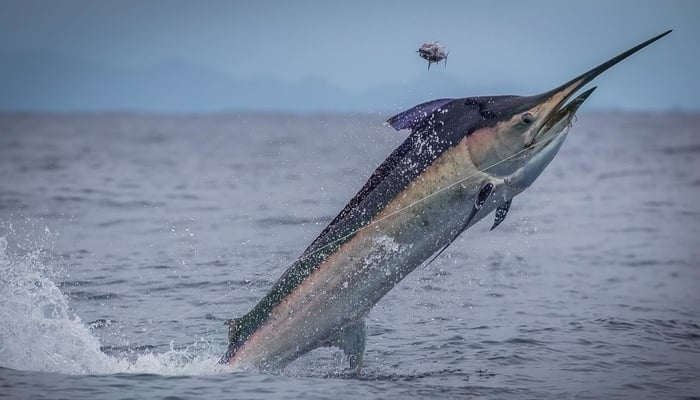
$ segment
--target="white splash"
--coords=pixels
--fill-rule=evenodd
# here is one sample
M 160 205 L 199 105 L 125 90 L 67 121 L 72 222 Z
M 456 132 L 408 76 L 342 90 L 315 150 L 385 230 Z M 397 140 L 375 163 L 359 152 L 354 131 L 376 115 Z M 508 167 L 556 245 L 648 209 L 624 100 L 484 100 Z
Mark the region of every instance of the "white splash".
M 376 268 L 379 266 L 383 266 L 384 273 L 389 276 L 396 272 L 391 267 L 391 263 L 383 262 L 392 259 L 396 254 L 400 253 L 404 250 L 401 245 L 396 242 L 392 237 L 386 235 L 382 235 L 375 239 L 376 241 L 376 247 L 367 255 L 363 261 L 363 269 L 371 269 Z
M 68 300 L 51 278 L 50 270 L 40 263 L 39 251 L 22 256 L 7 255 L 8 241 L 0 236 L 0 322 L 0 366 L 6 368 L 70 374 L 148 373 L 168 375 L 197 375 L 230 372 L 230 368 L 217 365 L 218 356 L 212 344 L 201 341 L 180 350 L 171 345 L 171 350 L 159 354 L 149 353 L 141 354 L 134 360 L 106 354 L 100 350 L 100 342 L 78 316 L 71 311 Z

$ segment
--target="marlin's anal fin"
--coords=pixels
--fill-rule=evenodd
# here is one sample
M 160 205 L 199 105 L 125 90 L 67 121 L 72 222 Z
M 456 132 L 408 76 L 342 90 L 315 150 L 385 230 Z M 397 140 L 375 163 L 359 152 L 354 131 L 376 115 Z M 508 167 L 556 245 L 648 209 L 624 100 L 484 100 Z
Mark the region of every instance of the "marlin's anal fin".
M 512 199 L 511 199 L 499 206 L 496 211 L 494 223 L 490 230 L 494 229 L 504 221 L 506 217 L 512 202 Z
M 346 326 L 341 330 L 336 338 L 327 343 L 328 345 L 338 347 L 343 350 L 349 362 L 353 375 L 358 376 L 361 371 L 366 342 L 366 327 L 364 319 L 352 325 Z

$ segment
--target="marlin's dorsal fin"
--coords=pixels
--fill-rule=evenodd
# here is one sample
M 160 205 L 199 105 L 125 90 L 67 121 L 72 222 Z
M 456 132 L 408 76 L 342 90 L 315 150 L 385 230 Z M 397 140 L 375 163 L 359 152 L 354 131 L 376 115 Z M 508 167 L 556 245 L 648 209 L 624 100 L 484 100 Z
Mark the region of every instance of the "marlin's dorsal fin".
M 494 229 L 504 221 L 511 205 L 512 201 L 512 199 L 504 203 L 498 207 L 495 213 L 495 218 L 494 223 L 490 230 Z
M 447 98 L 445 99 L 438 99 L 423 103 L 420 104 L 393 116 L 386 121 L 389 125 L 398 131 L 399 130 L 410 128 L 414 129 L 419 126 L 430 117 L 433 112 L 448 103 L 455 99 Z

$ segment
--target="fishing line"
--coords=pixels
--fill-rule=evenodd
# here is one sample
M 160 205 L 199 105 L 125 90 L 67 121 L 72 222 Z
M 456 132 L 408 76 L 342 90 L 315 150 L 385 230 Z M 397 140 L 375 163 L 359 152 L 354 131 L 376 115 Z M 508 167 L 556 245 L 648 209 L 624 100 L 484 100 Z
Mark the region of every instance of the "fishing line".
M 425 201 L 432 197 L 466 181 L 475 176 L 514 158 L 527 151 L 531 150 L 535 147 L 540 145 L 546 141 L 542 140 L 531 145 L 481 170 L 475 172 L 448 185 L 428 194 L 409 204 L 396 210 L 381 218 L 373 221 L 321 247 L 299 257 L 296 261 L 307 258 L 336 244 L 370 227 L 413 207 L 420 203 Z M 234 290 L 231 290 L 225 294 L 208 301 L 201 305 L 196 307 L 190 311 L 183 314 L 182 317 L 189 315 L 213 303 L 221 300 L 232 294 Z M 286 270 L 295 264 L 294 262 L 287 265 Z M 546 144 L 552 141 L 547 139 Z M 565 134 L 568 129 L 560 134 Z
M 479 170 L 444 187 L 440 188 L 413 202 L 392 212 L 381 218 L 373 221 L 335 240 L 328 243 L 321 247 L 299 257 L 297 260 L 305 259 L 338 243 L 354 235 L 363 230 L 381 222 L 421 203 L 436 195 L 445 191 L 477 175 L 495 167 L 518 156 L 523 153 L 541 145 L 546 142 L 548 144 L 551 140 L 546 141 L 542 140 L 534 143 L 528 147 L 524 148 L 510 156 L 496 162 L 481 170 Z M 208 301 L 180 315 L 181 321 L 188 316 L 193 314 L 201 309 L 226 298 L 234 292 L 233 289 L 224 294 Z M 152 333 L 154 329 L 150 329 L 139 333 L 143 334 Z M 287 269 L 294 265 L 294 261 L 286 266 Z M 564 134 L 568 132 L 568 126 L 565 131 L 559 134 Z M 185 330 L 184 325 L 180 324 L 181 330 Z M 251 281 L 251 285 L 258 281 Z M 162 325 L 159 329 L 163 329 Z

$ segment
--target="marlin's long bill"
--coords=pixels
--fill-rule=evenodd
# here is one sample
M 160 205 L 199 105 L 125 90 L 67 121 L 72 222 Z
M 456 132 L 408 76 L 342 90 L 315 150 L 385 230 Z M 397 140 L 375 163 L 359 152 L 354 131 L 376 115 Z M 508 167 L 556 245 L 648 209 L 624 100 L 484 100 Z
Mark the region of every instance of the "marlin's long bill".
M 504 221 L 514 197 L 529 187 L 553 159 L 562 145 L 576 112 L 596 87 L 576 94 L 583 86 L 614 65 L 669 33 L 668 31 L 642 43 L 556 88 L 535 96 L 490 96 L 435 100 L 418 105 L 389 119 L 388 124 L 398 130 L 410 128 L 411 134 L 376 170 L 368 181 L 275 284 L 262 300 L 246 315 L 229 321 L 229 347 L 221 362 L 265 370 L 280 369 L 303 354 L 322 346 L 338 346 L 345 352 L 354 371 L 359 374 L 365 345 L 365 318 L 373 306 L 393 287 L 415 268 L 439 254 L 465 230 L 495 210 L 494 228 Z

